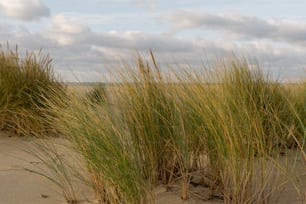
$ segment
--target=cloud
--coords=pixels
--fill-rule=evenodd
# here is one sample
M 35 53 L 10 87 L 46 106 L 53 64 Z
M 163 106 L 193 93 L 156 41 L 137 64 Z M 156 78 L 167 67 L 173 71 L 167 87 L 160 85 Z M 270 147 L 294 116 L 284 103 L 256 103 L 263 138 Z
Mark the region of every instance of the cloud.
M 88 26 L 84 24 L 74 21 L 65 16 L 65 15 L 60 14 L 53 17 L 52 17 L 51 21 L 47 27 L 47 28 L 43 30 L 43 34 L 50 39 L 51 39 L 62 45 L 67 45 L 75 43 L 78 39 L 87 34 L 91 32 Z
M 70 34 L 83 33 L 81 32 L 87 31 L 89 30 L 88 26 L 85 25 L 71 20 L 63 15 L 60 14 L 55 16 L 52 19 L 51 25 L 51 29 L 57 30 L 57 32 L 65 33 Z
M 0 13 L 1 15 L 21 20 L 27 21 L 38 20 L 43 17 L 46 17 L 50 15 L 50 11 L 48 7 L 41 1 L 43 0 L 1 0 L 0 5 Z
M 147 51 L 150 49 L 155 50 L 161 52 L 174 52 L 172 53 L 181 52 L 186 52 L 191 51 L 194 47 L 191 43 L 185 40 L 168 36 L 156 34 L 152 34 L 144 32 L 126 31 L 127 32 L 109 33 L 93 33 L 87 40 L 92 44 L 105 47 L 114 48 L 128 49 L 138 51 Z
M 108 68 L 117 67 L 122 65 L 122 59 L 127 60 L 134 60 L 137 53 L 148 53 L 150 48 L 155 52 L 158 62 L 165 65 L 189 65 L 192 67 L 200 67 L 207 61 L 212 64 L 218 59 L 225 57 L 232 56 L 233 52 L 239 55 L 248 55 L 252 57 L 258 57 L 260 61 L 268 62 L 273 73 L 280 74 L 285 73 L 287 77 L 292 76 L 296 77 L 305 75 L 305 70 L 303 73 L 303 67 L 306 62 L 306 51 L 305 47 L 286 43 L 275 43 L 270 40 L 262 39 L 252 40 L 241 42 L 225 38 L 221 40 L 210 40 L 203 37 L 194 37 L 194 38 L 165 35 L 158 33 L 150 33 L 142 31 L 95 31 L 86 24 L 68 16 L 62 14 L 54 16 L 46 21 L 45 27 L 36 31 L 32 31 L 25 26 L 15 26 L 0 22 L 0 44 L 5 45 L 7 40 L 13 48 L 16 43 L 22 53 L 25 49 L 33 50 L 37 50 L 41 49 L 50 54 L 54 61 L 55 68 L 62 76 L 66 80 L 77 80 L 73 77 L 69 77 L 69 73 L 77 75 L 77 79 L 83 81 L 98 80 L 94 76 L 98 73 L 105 73 Z
M 200 28 L 205 27 L 205 28 L 221 32 L 225 36 L 229 34 L 234 34 L 239 40 L 239 37 L 255 39 L 267 39 L 287 42 L 290 43 L 296 43 L 303 46 L 306 46 L 306 21 L 293 21 L 281 19 L 261 19 L 257 17 L 253 16 L 241 15 L 237 14 L 233 15 L 234 14 L 215 15 L 203 12 L 197 12 L 190 10 L 178 10 L 170 14 L 164 14 L 164 16 L 172 25 L 172 33 L 174 33 L 189 29 L 196 28 Z
M 193 45 L 185 40 L 170 36 L 165 35 L 153 34 L 148 33 L 140 31 L 128 31 L 120 32 L 116 31 L 104 32 L 96 32 L 92 30 L 86 25 L 73 20 L 66 16 L 62 15 L 57 15 L 52 18 L 51 22 L 48 26 L 41 34 L 45 36 L 57 43 L 61 45 L 65 46 L 76 44 L 82 45 L 83 44 L 87 45 L 104 47 L 109 48 L 124 49 L 128 49 L 136 51 L 147 51 L 150 49 L 159 51 L 164 52 L 162 51 L 173 52 L 190 51 L 194 48 Z

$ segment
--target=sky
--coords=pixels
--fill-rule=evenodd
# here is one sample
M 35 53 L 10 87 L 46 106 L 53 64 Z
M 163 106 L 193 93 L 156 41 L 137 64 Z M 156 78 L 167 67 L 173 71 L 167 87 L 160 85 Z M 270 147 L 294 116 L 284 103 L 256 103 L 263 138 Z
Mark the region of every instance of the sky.
M 97 81 L 102 79 L 105 74 L 116 67 L 121 67 L 124 61 L 135 60 L 139 53 L 146 58 L 150 49 L 154 52 L 159 63 L 163 67 L 194 66 L 192 67 L 210 66 L 219 60 L 235 56 L 244 56 L 257 63 L 266 71 L 279 80 L 296 81 L 306 77 L 306 1 L 301 0 L 160 0 L 0 0 L 0 43 L 3 49 L 8 44 L 12 47 L 17 45 L 20 52 L 41 50 L 52 57 L 55 70 L 64 81 Z

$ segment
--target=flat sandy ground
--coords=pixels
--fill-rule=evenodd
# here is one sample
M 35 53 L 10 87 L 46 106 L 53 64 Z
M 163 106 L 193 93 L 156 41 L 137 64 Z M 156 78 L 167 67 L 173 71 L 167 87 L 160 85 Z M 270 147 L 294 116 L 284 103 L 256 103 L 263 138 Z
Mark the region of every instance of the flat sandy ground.
M 32 138 L 23 138 L 9 137 L 3 133 L 0 133 L 0 204 L 58 204 L 67 203 L 64 198 L 61 192 L 61 189 L 53 183 L 41 176 L 21 169 L 24 168 L 35 168 L 35 164 L 37 166 L 42 165 L 38 159 L 26 152 L 27 148 L 36 143 L 38 139 Z M 156 202 L 158 204 L 175 204 L 179 203 L 190 204 L 194 203 L 205 204 L 211 204 L 222 203 L 221 200 L 202 201 L 198 200 L 189 200 L 184 202 L 180 199 L 178 191 L 170 192 L 166 192 L 165 188 L 161 186 L 156 189 L 156 195 L 157 193 Z M 284 204 L 302 204 L 301 199 L 297 197 L 293 187 L 288 185 L 282 192 L 277 203 Z M 94 201 L 93 194 L 88 186 L 81 184 L 77 184 L 77 196 L 81 203 L 95 203 Z M 52 142 L 63 142 L 63 139 L 48 139 Z M 60 152 L 65 157 L 69 157 L 67 150 Z M 306 178 L 305 181 L 304 191 L 306 191 Z M 296 162 L 303 162 L 299 158 Z M 305 165 L 300 167 L 305 169 Z

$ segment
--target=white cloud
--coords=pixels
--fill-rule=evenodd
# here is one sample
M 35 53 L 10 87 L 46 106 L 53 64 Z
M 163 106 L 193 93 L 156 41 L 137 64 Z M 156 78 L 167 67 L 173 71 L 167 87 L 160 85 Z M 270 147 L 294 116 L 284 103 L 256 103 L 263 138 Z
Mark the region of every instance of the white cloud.
M 60 14 L 61 15 L 57 15 L 52 18 L 50 23 L 47 28 L 42 33 L 50 39 L 62 45 L 67 45 L 75 43 L 78 39 L 87 33 L 90 33 L 90 30 L 88 26 L 84 24 L 82 24 L 72 20 L 65 16 Z
M 192 44 L 185 40 L 166 35 L 152 34 L 136 30 L 129 30 L 122 32 L 117 31 L 103 32 L 97 32 L 93 31 L 85 24 L 71 19 L 67 16 L 63 15 L 57 15 L 52 18 L 50 24 L 41 33 L 41 35 L 45 36 L 49 39 L 52 40 L 60 45 L 65 46 L 73 45 L 77 44 L 82 45 L 97 46 L 109 48 L 124 49 L 128 49 L 136 51 L 147 51 L 150 49 L 163 52 L 165 51 L 172 52 L 190 51 L 194 48 Z
M 0 14 L 4 16 L 15 18 L 17 19 L 26 21 L 37 20 L 43 17 L 46 17 L 50 15 L 50 11 L 48 7 L 41 1 L 43 0 L 1 0 L 0 3 Z
M 71 17 L 61 14 L 48 19 L 47 23 L 44 28 L 38 29 L 38 31 L 32 31 L 25 26 L 8 26 L 9 24 L 0 22 L 0 43 L 4 46 L 7 40 L 12 47 L 17 43 L 21 51 L 25 49 L 36 50 L 43 49 L 44 52 L 48 52 L 54 60 L 55 69 L 60 72 L 66 80 L 72 80 L 68 73 L 79 73 L 79 80 L 95 80 L 94 75 L 99 72 L 103 73 L 110 67 L 122 64 L 122 59 L 135 60 L 136 52 L 146 53 L 151 49 L 155 52 L 158 62 L 168 64 L 187 64 L 193 67 L 198 67 L 203 65 L 202 63 L 208 61 L 213 63 L 217 58 L 231 56 L 233 52 L 239 55 L 247 55 L 253 57 L 258 57 L 260 61 L 267 61 L 272 69 L 273 72 L 277 74 L 286 71 L 286 77 L 293 76 L 305 76 L 305 71 L 301 72 L 302 68 L 306 62 L 306 49 L 305 47 L 287 43 L 277 43 L 259 37 L 255 40 L 244 41 L 223 39 L 221 40 L 207 40 L 205 36 L 192 38 L 165 35 L 156 33 L 154 34 L 138 30 L 112 31 L 95 31 L 83 22 L 78 21 Z M 283 31 L 281 36 L 291 36 L 297 26 L 294 22 L 284 21 L 276 21 L 266 21 L 267 25 L 274 25 Z M 244 28 L 237 22 L 244 22 L 238 17 L 233 16 L 227 20 L 233 21 L 232 26 L 236 28 L 231 31 L 229 27 L 225 27 L 225 33 L 235 31 Z M 214 19 L 214 15 L 210 21 L 212 25 L 216 25 L 221 26 L 216 28 L 220 29 L 226 19 L 219 17 Z M 251 38 L 261 35 L 254 31 L 246 31 L 242 34 Z M 294 28 L 286 31 L 284 25 L 290 25 Z M 260 26 L 254 23 L 255 28 Z M 245 21 L 250 22 L 251 18 Z
M 306 47 L 306 21 L 293 21 L 282 19 L 261 19 L 257 17 L 253 16 L 242 15 L 236 14 L 225 14 L 221 15 L 211 14 L 203 12 L 197 12 L 190 10 L 178 10 L 170 14 L 164 14 L 164 16 L 172 25 L 172 34 L 177 32 L 194 28 L 199 28 L 204 27 L 213 30 L 218 31 L 225 36 L 231 34 L 235 34 L 238 40 L 240 37 L 252 39 L 267 39 L 286 42 L 291 43 L 293 42 Z
M 71 34 L 74 34 L 83 32 L 89 30 L 89 29 L 86 25 L 77 23 L 78 22 L 72 21 L 63 15 L 57 15 L 53 17 L 52 22 L 53 29 L 55 29 L 59 32 Z

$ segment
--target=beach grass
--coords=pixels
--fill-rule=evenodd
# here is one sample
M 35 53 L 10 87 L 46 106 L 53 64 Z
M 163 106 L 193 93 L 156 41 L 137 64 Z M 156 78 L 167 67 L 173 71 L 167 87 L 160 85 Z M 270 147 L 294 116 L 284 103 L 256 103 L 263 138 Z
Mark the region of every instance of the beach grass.
M 9 48 L 0 50 L 0 122 L 0 129 L 4 131 L 8 131 L 15 135 L 21 136 L 30 135 L 35 135 L 40 137 L 53 130 L 54 128 L 49 126 L 49 123 L 45 122 L 46 115 L 51 114 L 48 104 L 49 101 L 53 101 L 65 94 L 64 84 L 60 83 L 53 71 L 52 62 L 51 58 L 41 52 L 26 52 L 25 56 L 20 55 L 16 46 L 16 49 Z
M 187 97 L 187 104 L 192 110 L 194 120 L 200 127 L 203 143 L 209 156 L 211 170 L 216 179 L 221 185 L 225 203 L 271 203 L 270 197 L 280 185 L 271 175 L 278 169 L 271 168 L 270 156 L 274 152 L 279 152 L 283 149 L 289 148 L 295 143 L 293 138 L 287 136 L 290 134 L 299 135 L 300 140 L 304 137 L 303 132 L 289 132 L 289 127 L 298 127 L 303 124 L 295 123 L 296 116 L 288 99 L 288 95 L 281 84 L 271 81 L 263 75 L 259 69 L 251 70 L 246 62 L 235 59 L 235 60 L 224 65 L 224 69 L 218 73 L 209 73 L 212 79 L 218 82 L 217 94 L 214 89 L 209 89 L 199 82 L 189 90 L 187 86 L 185 93 L 189 93 Z M 199 77 L 195 77 L 196 82 Z M 272 192 L 267 192 L 268 188 Z M 256 182 L 253 180 L 256 176 Z
M 200 72 L 188 70 L 176 74 L 173 82 L 173 77 L 161 72 L 151 52 L 151 62 L 147 62 L 140 57 L 134 65 L 127 65 L 116 77 L 122 82 L 108 87 L 102 103 L 97 103 L 92 97 L 76 98 L 70 101 L 69 106 L 56 112 L 58 130 L 70 140 L 83 158 L 90 173 L 91 184 L 101 203 L 145 203 L 154 202 L 152 191 L 157 185 L 164 184 L 169 189 L 178 183 L 183 201 L 191 197 L 190 182 L 195 175 L 200 173 L 203 178 L 209 177 L 210 181 L 211 198 L 219 196 L 226 203 L 277 203 L 277 193 L 281 192 L 284 183 L 292 182 L 288 172 L 283 171 L 289 167 L 284 163 L 280 164 L 279 158 L 290 149 L 295 148 L 305 151 L 305 86 L 298 86 L 295 94 L 283 84 L 271 79 L 261 71 L 260 67 L 251 67 L 246 59 L 234 59 L 226 62 L 214 72 L 204 69 Z M 281 177 L 282 173 L 288 177 Z
M 146 61 L 140 56 L 134 64 L 125 64 L 119 73 L 112 76 L 118 83 L 106 85 L 98 84 L 88 91 L 68 93 L 65 86 L 59 82 L 53 73 L 51 58 L 41 53 L 27 53 L 25 57 L 20 57 L 17 50 L 9 50 L 0 52 L 0 92 L 3 96 L 0 100 L 0 128 L 21 136 L 28 135 L 41 136 L 50 134 L 50 131 L 55 131 L 70 142 L 86 169 L 89 183 L 95 193 L 99 203 L 154 203 L 154 189 L 160 185 L 164 185 L 168 191 L 179 185 L 181 200 L 193 199 L 192 185 L 196 176 L 202 178 L 196 184 L 210 189 L 209 199 L 219 198 L 225 203 L 277 203 L 278 196 L 283 190 L 285 183 L 289 183 L 295 187 L 297 195 L 306 200 L 300 174 L 295 171 L 296 162 L 282 162 L 282 158 L 295 149 L 298 153 L 294 160 L 298 160 L 300 154 L 306 166 L 305 146 L 306 134 L 305 126 L 306 120 L 306 83 L 302 82 L 289 86 L 272 79 L 259 68 L 244 58 L 234 58 L 223 62 L 212 69 L 196 69 L 179 67 L 180 71 L 169 74 L 161 71 L 152 52 L 150 52 L 151 61 Z M 67 202 L 77 202 L 71 175 L 66 172 L 65 163 L 54 149 L 38 147 L 40 154 L 34 148 L 32 152 L 50 170 L 51 174 L 37 172 L 59 186 L 62 190 Z

